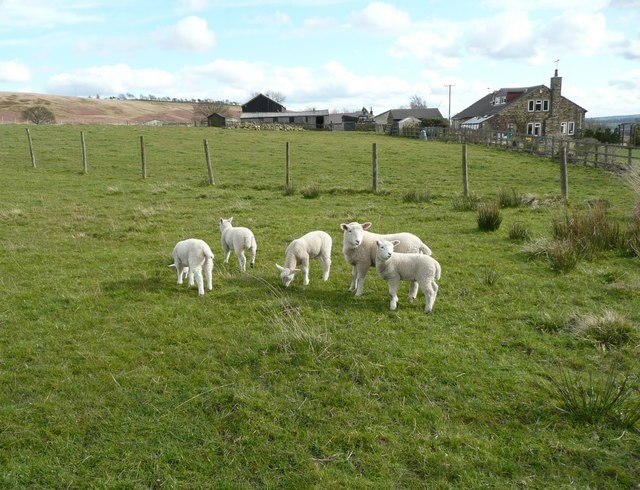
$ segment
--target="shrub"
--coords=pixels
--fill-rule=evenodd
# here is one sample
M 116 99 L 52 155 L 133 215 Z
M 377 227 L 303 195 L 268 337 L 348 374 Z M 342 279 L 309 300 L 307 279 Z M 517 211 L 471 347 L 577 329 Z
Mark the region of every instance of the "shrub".
M 452 203 L 453 209 L 456 211 L 475 211 L 480 203 L 480 198 L 474 194 L 470 194 L 466 196 L 462 194 L 454 196 Z
M 530 230 L 521 222 L 516 221 L 510 226 L 509 233 L 509 238 L 512 240 L 531 240 L 531 235 Z
M 296 194 L 296 187 L 293 185 L 284 188 L 283 195 L 288 196 L 290 196 Z
M 403 197 L 403 202 L 417 203 L 424 202 L 429 202 L 433 199 L 428 189 L 423 190 L 425 191 L 419 192 L 421 191 L 412 190 L 406 193 Z
M 478 205 L 477 210 L 477 218 L 478 228 L 482 231 L 496 231 L 500 226 L 502 219 L 499 206 L 493 202 L 489 202 Z
M 26 109 L 21 113 L 24 119 L 35 124 L 54 124 L 56 121 L 54 113 L 49 109 L 43 106 L 33 106 Z
M 522 198 L 516 193 L 515 189 L 508 191 L 505 189 L 500 189 L 498 193 L 498 203 L 501 208 L 511 208 L 520 206 L 522 202 Z

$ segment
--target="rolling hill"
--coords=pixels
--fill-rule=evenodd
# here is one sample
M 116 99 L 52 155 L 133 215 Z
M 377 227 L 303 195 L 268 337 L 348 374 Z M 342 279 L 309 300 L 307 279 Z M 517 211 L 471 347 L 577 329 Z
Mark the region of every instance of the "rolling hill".
M 32 106 L 41 105 L 46 107 L 53 112 L 58 123 L 77 124 L 112 124 L 116 125 L 139 124 L 152 124 L 156 121 L 172 124 L 194 124 L 193 102 L 168 102 L 158 101 L 101 99 L 30 93 L 6 92 L 0 92 L 0 124 L 26 122 L 22 116 L 22 111 Z M 228 110 L 239 117 L 240 106 L 228 106 Z

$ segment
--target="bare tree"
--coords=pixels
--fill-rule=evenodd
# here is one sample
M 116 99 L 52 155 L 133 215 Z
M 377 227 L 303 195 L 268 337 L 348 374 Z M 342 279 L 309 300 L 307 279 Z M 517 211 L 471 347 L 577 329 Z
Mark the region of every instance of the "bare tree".
M 266 90 L 268 91 L 261 93 L 264 95 L 274 101 L 280 104 L 281 104 L 286 100 L 286 96 L 280 92 L 279 92 L 272 90 Z M 260 94 L 259 92 L 254 92 L 251 94 L 253 98 L 254 97 Z
M 219 101 L 210 101 L 208 102 L 201 102 L 193 105 L 193 114 L 196 119 L 205 119 L 213 113 L 217 113 L 226 116 L 228 115 L 227 107 L 223 102 Z
M 428 108 L 427 102 L 418 95 L 414 93 L 414 95 L 410 97 L 410 108 L 413 109 L 424 109 Z
M 33 106 L 23 110 L 22 115 L 25 119 L 35 124 L 52 124 L 56 122 L 55 116 L 53 112 L 49 109 L 43 106 Z

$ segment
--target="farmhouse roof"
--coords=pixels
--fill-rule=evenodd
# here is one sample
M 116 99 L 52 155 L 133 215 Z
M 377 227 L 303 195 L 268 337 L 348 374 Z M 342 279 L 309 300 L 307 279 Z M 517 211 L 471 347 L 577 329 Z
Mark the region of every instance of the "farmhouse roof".
M 419 109 L 394 109 L 386 111 L 376 116 L 376 120 L 377 119 L 384 115 L 391 113 L 393 120 L 401 120 L 410 117 L 414 117 L 420 119 L 424 119 L 441 118 L 443 117 L 439 109 L 435 108 L 421 108 Z
M 452 119 L 463 119 L 482 116 L 489 116 L 497 114 L 513 102 L 518 99 L 524 94 L 545 87 L 544 85 L 535 85 L 537 86 L 526 87 L 502 88 L 486 95 L 474 103 L 452 117 Z M 495 98 L 503 96 L 507 99 L 505 104 L 494 104 Z

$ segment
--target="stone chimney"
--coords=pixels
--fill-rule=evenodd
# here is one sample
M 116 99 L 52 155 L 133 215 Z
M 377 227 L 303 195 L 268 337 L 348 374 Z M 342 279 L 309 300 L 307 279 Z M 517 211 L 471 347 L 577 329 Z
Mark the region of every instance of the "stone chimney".
M 550 106 L 551 114 L 555 116 L 559 108 L 561 97 L 562 77 L 558 76 L 558 69 L 556 68 L 553 76 L 550 81 Z

